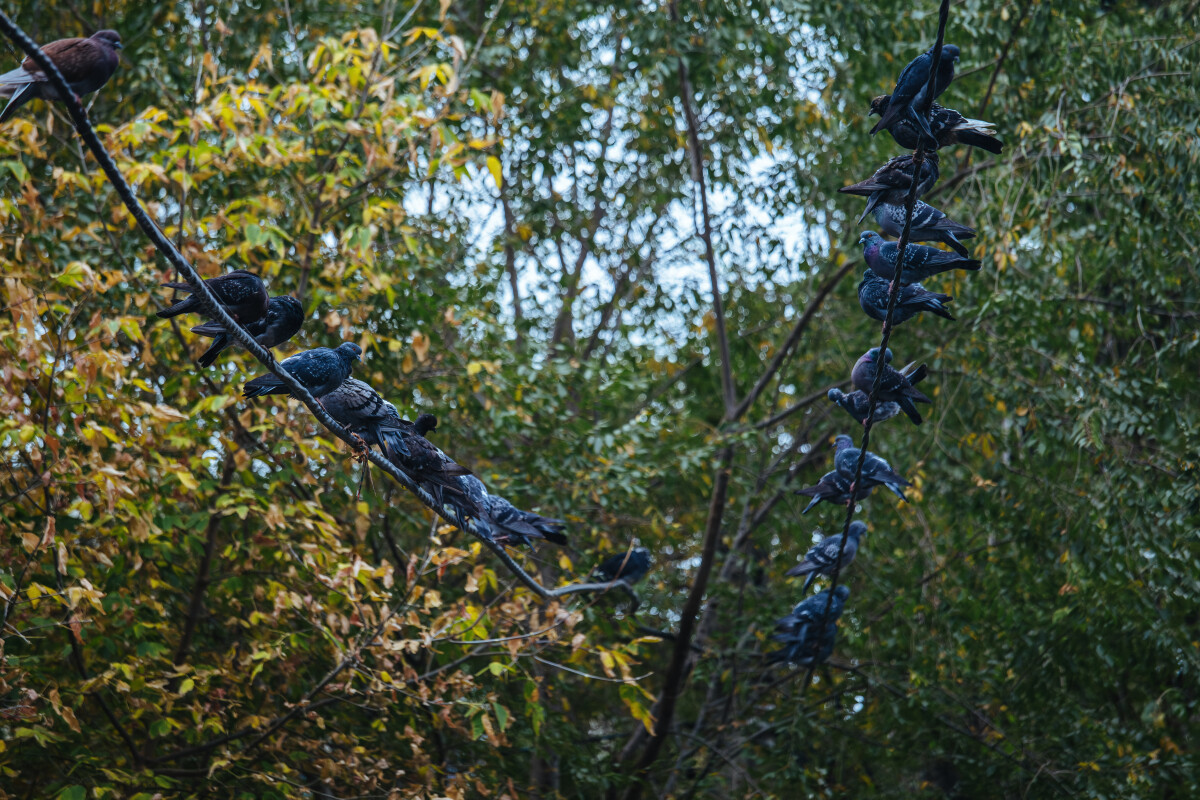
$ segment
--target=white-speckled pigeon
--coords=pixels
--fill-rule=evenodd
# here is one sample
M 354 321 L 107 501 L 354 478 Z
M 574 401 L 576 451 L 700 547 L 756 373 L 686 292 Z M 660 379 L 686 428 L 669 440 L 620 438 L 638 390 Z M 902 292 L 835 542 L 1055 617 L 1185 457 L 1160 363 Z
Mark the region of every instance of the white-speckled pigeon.
M 57 67 L 77 98 L 96 91 L 106 83 L 114 73 L 119 62 L 118 52 L 122 47 L 119 33 L 112 30 L 100 30 L 88 38 L 70 38 L 57 40 L 42 46 L 42 50 Z M 9 120 L 21 106 L 34 99 L 61 100 L 58 90 L 52 85 L 33 59 L 27 57 L 20 66 L 0 76 L 0 97 L 10 98 L 0 116 L 0 125 Z
M 815 486 L 797 490 L 796 494 L 813 498 L 801 513 L 806 515 L 811 509 L 822 501 L 844 506 L 850 499 L 850 479 L 844 478 L 838 471 L 834 470 L 825 474 Z M 855 496 L 855 502 L 864 499 L 870 495 L 875 486 L 867 485 L 856 489 Z
M 859 222 L 882 203 L 901 204 L 905 202 L 912 183 L 914 171 L 914 158 L 912 154 L 905 154 L 891 159 L 876 171 L 871 178 L 849 186 L 841 187 L 838 192 L 868 197 L 867 207 L 860 217 Z M 922 163 L 916 198 L 920 198 L 935 184 L 939 176 L 938 156 L 936 151 L 927 153 Z
M 918 283 L 932 276 L 956 269 L 977 271 L 982 267 L 979 260 L 964 258 L 956 254 L 925 245 L 907 244 L 904 270 L 901 281 L 905 285 Z M 864 245 L 864 259 L 868 267 L 878 276 L 890 281 L 894 276 L 899 253 L 898 243 L 886 242 L 875 231 L 865 231 L 860 236 L 859 243 Z
M 883 485 L 901 499 L 908 502 L 901 487 L 913 485 L 892 469 L 887 461 L 871 451 L 866 451 L 861 476 L 862 485 L 867 486 Z M 842 433 L 835 438 L 835 469 L 844 478 L 850 481 L 854 480 L 861 449 L 854 447 L 852 438 Z
M 966 118 L 959 111 L 936 104 L 932 108 L 929 120 L 930 129 L 940 148 L 959 143 L 980 148 L 995 154 L 1002 153 L 1003 143 L 996 138 L 993 123 Z M 908 118 L 899 119 L 887 128 L 894 139 L 900 146 L 915 150 L 918 142 L 918 130 Z M 872 100 L 869 114 L 885 115 L 890 103 L 891 95 L 881 95 Z
M 361 350 L 357 344 L 345 342 L 335 350 L 323 347 L 301 352 L 284 360 L 280 365 L 294 377 L 316 398 L 320 398 L 336 389 L 349 377 L 354 363 L 360 361 Z M 291 390 L 274 373 L 267 373 L 248 381 L 243 388 L 243 397 L 250 398 L 274 394 L 291 394 Z
M 931 402 L 927 396 L 912 386 L 926 377 L 927 371 L 923 363 L 907 376 L 890 366 L 892 355 L 889 347 L 881 364 L 879 348 L 875 347 L 868 351 L 857 361 L 852 370 L 851 379 L 854 386 L 868 395 L 874 383 L 877 369 L 883 369 L 879 393 L 876 399 L 881 402 L 896 402 L 913 423 L 919 425 L 923 422 L 914 402 L 927 403 Z
M 801 575 L 807 576 L 802 588 L 802 594 L 806 594 L 812 582 L 820 575 L 830 575 L 845 568 L 854 561 L 860 544 L 860 538 L 867 532 L 867 527 L 862 521 L 852 521 L 843 547 L 843 534 L 839 533 L 835 535 L 826 537 L 812 546 L 805 555 L 803 561 L 787 571 L 786 575 L 793 577 Z M 838 557 L 839 549 L 843 555 L 839 561 Z
M 969 257 L 970 251 L 958 240 L 976 236 L 975 230 L 952 220 L 939 210 L 919 199 L 915 204 L 909 234 L 909 242 L 935 241 L 945 243 L 964 257 Z M 903 204 L 881 203 L 872 212 L 883 233 L 896 238 L 900 238 L 904 226 L 905 208 Z
M 946 309 L 944 304 L 953 300 L 951 296 L 926 290 L 918 282 L 899 287 L 899 293 L 893 315 L 893 325 L 897 326 L 924 311 L 928 311 L 936 315 L 953 321 L 955 319 Z M 891 282 L 878 277 L 871 269 L 866 269 L 858 288 L 858 295 L 861 308 L 870 317 L 881 322 L 885 320 Z
M 263 348 L 271 349 L 289 340 L 301 329 L 304 319 L 304 313 L 301 304 L 293 297 L 287 295 L 269 298 L 266 315 L 256 320 L 242 325 Z M 211 366 L 218 357 L 220 353 L 234 342 L 232 337 L 219 322 L 208 322 L 191 328 L 192 332 L 215 340 L 209 348 L 196 360 L 201 367 Z

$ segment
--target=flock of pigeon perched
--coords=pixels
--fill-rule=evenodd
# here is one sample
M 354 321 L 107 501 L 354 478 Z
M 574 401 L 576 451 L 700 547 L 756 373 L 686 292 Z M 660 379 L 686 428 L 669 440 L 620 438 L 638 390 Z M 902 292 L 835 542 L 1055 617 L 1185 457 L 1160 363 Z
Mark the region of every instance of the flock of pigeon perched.
M 302 384 L 334 418 L 360 440 L 362 455 L 370 445 L 378 447 L 385 457 L 451 511 L 461 526 L 470 517 L 479 533 L 504 546 L 526 545 L 537 539 L 565 545 L 564 522 L 517 508 L 503 497 L 489 492 L 484 483 L 425 438 L 437 427 L 436 416 L 422 413 L 414 423 L 402 418 L 394 406 L 365 383 L 349 376 L 362 351 L 357 344 L 346 342 L 334 349 L 321 347 L 298 353 L 282 361 L 282 366 Z M 306 315 L 300 302 L 292 296 L 269 296 L 261 277 L 240 269 L 204 281 L 218 302 L 263 348 L 270 349 L 287 342 L 300 331 Z M 78 98 L 101 88 L 112 77 L 119 62 L 120 36 L 116 31 L 102 30 L 87 38 L 60 39 L 41 48 L 56 66 Z M 19 67 L 0 76 L 0 97 L 10 98 L 0 117 L 0 123 L 10 119 L 20 107 L 34 99 L 55 100 L 63 99 L 32 58 L 26 58 Z M 632 583 L 646 574 L 650 561 L 646 548 L 636 548 L 605 560 L 593 573 L 599 580 Z M 192 327 L 192 332 L 215 341 L 198 359 L 199 366 L 210 367 L 234 339 L 220 322 L 211 321 Z M 204 305 L 186 282 L 169 282 L 166 287 L 189 295 L 157 314 L 162 319 L 190 313 L 206 314 Z M 242 393 L 246 399 L 290 392 L 276 375 L 269 372 L 247 382 Z
M 887 242 L 876 231 L 864 231 L 859 238 L 867 268 L 858 287 L 859 303 L 867 317 L 885 322 L 893 280 L 898 284 L 892 327 L 903 323 L 924 311 L 953 321 L 946 305 L 952 297 L 926 289 L 920 282 L 953 269 L 976 271 L 982 266 L 959 240 L 975 236 L 975 231 L 948 218 L 943 212 L 919 200 L 938 180 L 938 148 L 964 143 L 998 155 L 1003 147 L 990 123 L 970 119 L 933 102 L 952 82 L 960 48 L 944 44 L 929 97 L 929 79 L 934 59 L 934 47 L 916 58 L 903 69 L 892 94 L 874 98 L 869 113 L 881 116 L 870 134 L 886 129 L 900 147 L 915 149 L 923 142 L 927 150 L 920 166 L 909 232 L 909 240 L 940 242 L 952 248 L 954 253 L 925 245 L 907 244 L 902 263 L 898 243 Z M 847 394 L 833 387 L 827 397 L 865 426 L 870 415 L 869 397 L 878 373 L 882 372 L 871 425 L 904 413 L 916 426 L 923 420 L 915 404 L 931 402 L 916 386 L 928 375 L 925 365 L 894 369 L 892 350 L 874 348 L 865 353 L 853 367 L 851 378 L 855 391 Z M 826 589 L 804 600 L 779 622 L 772 638 L 783 645 L 768 660 L 812 667 L 827 660 L 834 650 L 838 622 L 850 592 L 846 585 L 837 585 L 832 594 Z M 883 486 L 905 501 L 904 487 L 912 485 L 878 455 L 855 448 L 851 437 L 843 434 L 836 437 L 834 467 L 815 484 L 796 493 L 812 498 L 804 513 L 823 501 L 841 506 L 867 498 L 877 486 Z M 869 179 L 838 190 L 867 198 L 867 206 L 859 221 L 872 212 L 883 233 L 900 238 L 906 219 L 905 201 L 914 181 L 916 159 L 912 153 L 893 157 Z M 868 526 L 856 520 L 845 531 L 818 541 L 786 575 L 805 576 L 803 595 L 818 576 L 835 576 L 855 559 Z M 863 459 L 861 476 L 855 481 L 860 454 Z
M 436 416 L 422 413 L 413 423 L 401 417 L 394 405 L 350 372 L 363 353 L 357 344 L 346 342 L 334 349 L 320 347 L 295 354 L 281 363 L 333 417 L 358 439 L 360 457 L 372 446 L 447 509 L 462 527 L 471 518 L 478 533 L 503 546 L 528 545 L 539 539 L 565 545 L 564 522 L 517 508 L 503 497 L 490 493 L 484 483 L 426 439 L 437 426 Z M 908 243 L 902 262 L 898 245 L 869 230 L 859 237 L 867 267 L 858 288 L 860 307 L 872 319 L 885 321 L 892 281 L 899 284 L 892 325 L 900 324 L 925 311 L 953 321 L 946 306 L 953 298 L 924 288 L 920 282 L 949 270 L 980 270 L 961 241 L 977 232 L 948 218 L 944 213 L 918 199 L 912 212 L 909 239 L 946 243 L 954 252 Z M 900 147 L 915 149 L 923 142 L 928 151 L 919 169 L 916 197 L 924 195 L 938 179 L 938 148 L 964 143 L 998 154 L 1002 146 L 990 124 L 933 103 L 952 82 L 960 49 L 945 44 L 929 96 L 933 48 L 905 67 L 892 94 L 874 98 L 869 111 L 881 117 L 870 133 L 887 130 Z M 891 349 L 871 348 L 852 368 L 853 393 L 830 389 L 827 397 L 865 426 L 904 414 L 917 426 L 923 421 L 915 404 L 931 402 L 916 386 L 928 375 L 924 365 L 894 369 Z M 204 281 L 218 302 L 265 349 L 277 347 L 298 334 L 306 317 L 301 302 L 290 296 L 270 297 L 261 278 L 242 269 Z M 838 621 L 850 593 L 846 585 L 810 596 L 779 622 L 773 638 L 783 645 L 769 660 L 809 666 L 823 662 L 833 653 Z M 866 498 L 881 485 L 905 501 L 904 487 L 912 485 L 875 453 L 866 452 L 859 481 L 854 481 L 861 452 L 847 435 L 836 437 L 834 467 L 816 485 L 796 492 L 812 498 L 804 514 L 823 501 L 840 506 Z M 43 47 L 78 97 L 98 90 L 115 73 L 121 41 L 116 31 L 103 30 L 86 39 L 61 39 Z M 905 225 L 905 202 L 917 168 L 913 153 L 892 158 L 869 179 L 838 190 L 868 198 L 865 214 L 872 213 L 884 234 L 899 237 Z M 818 576 L 835 576 L 855 559 L 867 525 L 855 520 L 844 533 L 820 540 L 787 575 L 805 575 L 804 595 Z M 10 98 L 0 117 L 1 124 L 31 99 L 63 100 L 30 57 L 19 67 L 0 76 L 0 97 Z M 596 580 L 632 585 L 650 570 L 650 552 L 640 547 L 607 558 L 592 572 Z M 234 340 L 222 324 L 211 320 L 190 330 L 214 341 L 197 363 L 208 368 Z M 164 286 L 188 295 L 157 315 L 163 318 L 207 311 L 188 283 L 168 283 Z M 247 399 L 290 391 L 277 376 L 269 372 L 245 383 L 243 394 Z M 878 374 L 882 372 L 873 417 L 869 398 Z

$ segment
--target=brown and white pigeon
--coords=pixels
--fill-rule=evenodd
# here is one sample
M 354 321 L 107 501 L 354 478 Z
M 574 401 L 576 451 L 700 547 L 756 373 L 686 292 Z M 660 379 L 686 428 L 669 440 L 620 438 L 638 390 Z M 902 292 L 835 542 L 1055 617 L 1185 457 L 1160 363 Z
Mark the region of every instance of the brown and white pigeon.
M 113 76 L 119 61 L 118 52 L 122 47 L 119 33 L 112 30 L 101 30 L 87 38 L 66 38 L 43 45 L 42 50 L 58 68 L 77 98 L 98 90 Z M 33 99 L 62 100 L 57 89 L 52 85 L 33 59 L 27 57 L 20 66 L 0 76 L 0 97 L 9 98 L 9 102 L 0 114 L 0 125 L 9 120 L 19 108 Z

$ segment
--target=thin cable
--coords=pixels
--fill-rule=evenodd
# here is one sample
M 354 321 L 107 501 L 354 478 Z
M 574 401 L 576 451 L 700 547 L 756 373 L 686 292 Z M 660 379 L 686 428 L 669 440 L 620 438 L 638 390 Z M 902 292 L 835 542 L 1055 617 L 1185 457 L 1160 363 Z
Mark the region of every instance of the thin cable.
M 358 446 L 348 432 L 332 418 L 303 385 L 279 365 L 270 351 L 263 347 L 221 306 L 195 269 L 149 216 L 98 137 L 77 97 L 56 66 L 33 40 L 1 10 L 0 30 L 31 58 L 58 92 L 80 137 L 91 151 L 113 187 L 143 232 L 166 259 L 186 280 L 194 296 L 198 297 L 207 314 L 222 325 L 237 342 L 289 388 L 291 395 L 302 402 L 325 428 L 353 447 Z M 453 513 L 448 511 L 408 476 L 374 451 L 368 451 L 368 459 L 411 492 L 425 505 L 450 524 L 464 530 L 484 544 L 529 589 L 544 600 L 559 596 L 559 592 L 571 586 L 548 591 L 514 561 L 504 548 L 479 532 L 473 520 L 468 520 L 464 529 Z
M 853 482 L 850 487 L 845 523 L 836 558 L 824 610 L 821 617 L 818 636 L 823 635 L 832 605 L 834 593 L 839 583 L 841 563 L 856 504 L 856 496 L 862 475 L 884 369 L 877 365 L 875 377 L 868 398 L 868 410 Z M 921 170 L 924 162 L 926 138 L 920 134 L 913 156 L 913 177 L 905 201 L 905 221 L 898 244 L 898 262 L 889 290 L 888 302 L 879 349 L 879 357 L 883 359 L 892 331 L 892 324 L 902 279 Z M 934 98 L 934 86 L 941 58 L 949 9 L 949 0 L 941 0 L 938 29 L 926 90 L 926 102 L 918 113 L 928 113 Z M 815 660 L 809 667 L 801 693 L 807 692 L 817 665 Z

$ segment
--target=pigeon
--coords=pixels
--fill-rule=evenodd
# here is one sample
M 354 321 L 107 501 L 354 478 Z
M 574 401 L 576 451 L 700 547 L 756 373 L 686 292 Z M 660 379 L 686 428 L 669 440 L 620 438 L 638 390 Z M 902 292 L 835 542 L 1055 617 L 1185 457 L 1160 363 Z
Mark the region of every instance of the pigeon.
M 802 594 L 806 594 L 812 582 L 820 575 L 830 575 L 845 568 L 854 561 L 859 547 L 861 536 L 867 532 L 867 526 L 862 522 L 857 520 L 851 523 L 844 547 L 842 543 L 844 537 L 841 533 L 826 537 L 811 547 L 805 555 L 803 561 L 787 571 L 786 576 L 793 577 L 803 575 L 807 576 L 802 588 Z M 842 559 L 837 558 L 840 549 Z
M 98 90 L 112 77 L 119 62 L 118 52 L 122 47 L 119 33 L 112 30 L 100 30 L 88 38 L 68 38 L 50 42 L 41 48 L 59 70 L 77 99 Z M 0 76 L 0 96 L 10 99 L 0 116 L 0 124 L 7 122 L 19 108 L 33 99 L 62 100 L 61 96 L 32 58 L 27 57 L 20 66 Z
M 351 432 L 360 436 L 368 446 L 377 446 L 388 460 L 395 463 L 412 455 L 405 441 L 403 430 L 406 424 L 393 404 L 387 401 L 366 383 L 350 376 L 337 388 L 322 397 L 322 404 L 331 417 Z
M 240 324 L 246 325 L 264 317 L 268 313 L 269 299 L 265 285 L 259 277 L 245 270 L 239 269 L 204 281 L 217 300 L 231 317 Z M 170 318 L 192 312 L 206 314 L 204 305 L 199 296 L 193 294 L 190 284 L 183 282 L 167 282 L 162 286 L 190 294 L 167 309 L 156 312 L 159 318 Z
M 959 111 L 936 104 L 932 106 L 929 122 L 931 131 L 939 148 L 959 143 L 981 148 L 996 155 L 1002 152 L 1003 143 L 996 138 L 993 123 L 966 118 Z M 888 131 L 900 146 L 909 149 L 915 149 L 918 141 L 917 131 L 907 117 L 897 120 L 888 127 Z M 883 116 L 887 110 L 891 99 L 890 95 L 881 95 L 872 100 L 870 114 Z
M 863 460 L 861 480 L 863 486 L 883 485 L 902 500 L 908 502 L 901 487 L 913 485 L 891 468 L 887 461 L 871 451 L 867 451 Z M 861 450 L 853 446 L 853 441 L 848 435 L 842 434 L 835 437 L 835 469 L 844 479 L 854 482 Z
M 929 96 L 929 78 L 933 63 L 933 48 L 914 59 L 904 68 L 890 97 L 890 101 L 881 118 L 869 132 L 873 135 L 886 128 L 890 129 L 898 121 L 905 120 L 919 128 L 925 136 L 929 146 L 935 149 L 937 145 L 928 120 L 928 106 L 945 91 L 954 78 L 954 64 L 959 60 L 960 52 L 956 45 L 944 44 L 942 49 L 933 88 L 932 96 Z
M 301 328 L 304 320 L 303 308 L 297 299 L 288 295 L 269 298 L 266 315 L 244 326 L 258 344 L 267 349 L 273 348 L 291 339 Z M 208 322 L 191 328 L 191 332 L 216 340 L 196 361 L 202 367 L 211 366 L 223 350 L 233 343 L 232 337 L 220 322 Z
M 354 363 L 361 360 L 361 348 L 354 343 L 344 342 L 335 350 L 322 347 L 300 352 L 284 360 L 280 365 L 303 385 L 315 398 L 319 398 L 335 390 L 349 377 Z M 250 398 L 274 394 L 291 394 L 291 389 L 274 373 L 267 373 L 248 381 L 243 388 L 243 397 Z
M 866 423 L 869 404 L 869 397 L 867 391 L 857 390 L 847 394 L 836 388 L 831 388 L 827 394 L 828 399 L 841 407 L 862 425 Z M 898 403 L 890 401 L 878 401 L 875 408 L 874 423 L 885 421 L 900 414 L 902 409 Z M 927 371 L 923 366 L 917 369 L 914 361 L 901 370 L 901 374 L 907 376 L 912 384 L 917 384 L 926 377 Z
M 876 171 L 871 178 L 849 186 L 841 187 L 838 192 L 868 197 L 867 207 L 859 219 L 859 223 L 881 203 L 900 204 L 905 202 L 914 177 L 914 157 L 910 154 L 905 154 L 891 159 Z M 920 198 L 935 184 L 939 176 L 938 157 L 936 151 L 927 153 L 922 163 L 916 197 Z
M 399 421 L 397 433 L 403 444 L 389 460 L 418 483 L 432 496 L 439 505 L 449 505 L 455 510 L 460 527 L 465 527 L 464 516 L 478 517 L 484 510 L 482 505 L 469 497 L 462 484 L 463 479 L 472 475 L 471 470 L 458 464 L 426 438 L 428 433 L 437 429 L 438 421 L 435 415 L 422 412 L 414 423 L 399 419 L 398 413 L 393 419 Z
M 909 234 L 909 242 L 938 241 L 948 245 L 965 258 L 970 256 L 969 250 L 960 242 L 958 238 L 973 238 L 976 234 L 975 230 L 950 219 L 941 211 L 919 199 L 914 205 Z M 905 217 L 905 206 L 901 203 L 882 203 L 876 206 L 872 212 L 883 233 L 896 238 L 900 238 L 903 230 Z
M 466 497 L 477 510 L 468 514 L 475 517 L 477 530 L 495 542 L 504 546 L 530 545 L 533 540 L 542 539 L 561 545 L 566 545 L 568 540 L 563 531 L 565 525 L 563 521 L 546 517 L 517 508 L 505 498 L 488 492 L 482 481 L 473 475 L 459 478 L 459 483 Z M 449 504 L 454 506 L 457 500 L 451 497 Z
M 953 321 L 955 318 L 946 310 L 945 303 L 952 301 L 951 296 L 926 290 L 918 282 L 899 287 L 899 293 L 893 315 L 893 325 L 898 325 L 925 311 Z M 870 269 L 866 269 L 858 288 L 859 303 L 864 312 L 870 317 L 881 322 L 885 320 L 889 300 L 890 282 L 879 277 Z
M 836 631 L 836 623 L 842 614 L 850 592 L 848 587 L 839 584 L 830 597 L 829 589 L 819 592 L 799 603 L 789 615 L 778 620 L 772 639 L 783 644 L 783 649 L 772 654 L 769 659 L 770 663 L 786 661 L 804 666 L 824 662 L 832 653 Z
M 825 474 L 815 486 L 797 490 L 796 494 L 813 498 L 801 514 L 806 514 L 815 506 L 823 500 L 832 504 L 844 505 L 849 501 L 851 480 L 842 476 L 838 471 L 834 470 Z M 865 485 L 856 489 L 854 500 L 858 501 L 866 498 L 874 490 L 874 485 Z
M 604 582 L 611 582 L 618 579 L 631 586 L 639 581 L 648 573 L 651 563 L 650 551 L 644 547 L 636 547 L 631 550 L 613 555 L 603 561 L 592 573 L 595 578 Z
M 914 404 L 915 402 L 930 403 L 929 398 L 912 385 L 924 379 L 927 373 L 925 365 L 921 365 L 908 375 L 903 374 L 889 365 L 893 357 L 890 348 L 886 351 L 883 364 L 879 365 L 880 355 L 879 348 L 875 347 L 868 351 L 857 361 L 852 370 L 851 379 L 855 388 L 869 394 L 872 388 L 878 368 L 882 367 L 883 372 L 877 397 L 879 402 L 896 402 L 913 423 L 917 425 L 922 424 L 922 419 Z
M 955 269 L 977 271 L 982 267 L 979 260 L 960 257 L 956 254 L 925 245 L 907 244 L 905 252 L 905 263 L 901 282 L 905 285 L 918 283 L 929 277 Z M 867 265 L 878 277 L 890 280 L 894 279 L 899 250 L 898 243 L 884 241 L 880 235 L 873 231 L 865 231 L 860 236 L 859 243 L 864 245 L 863 254 Z

